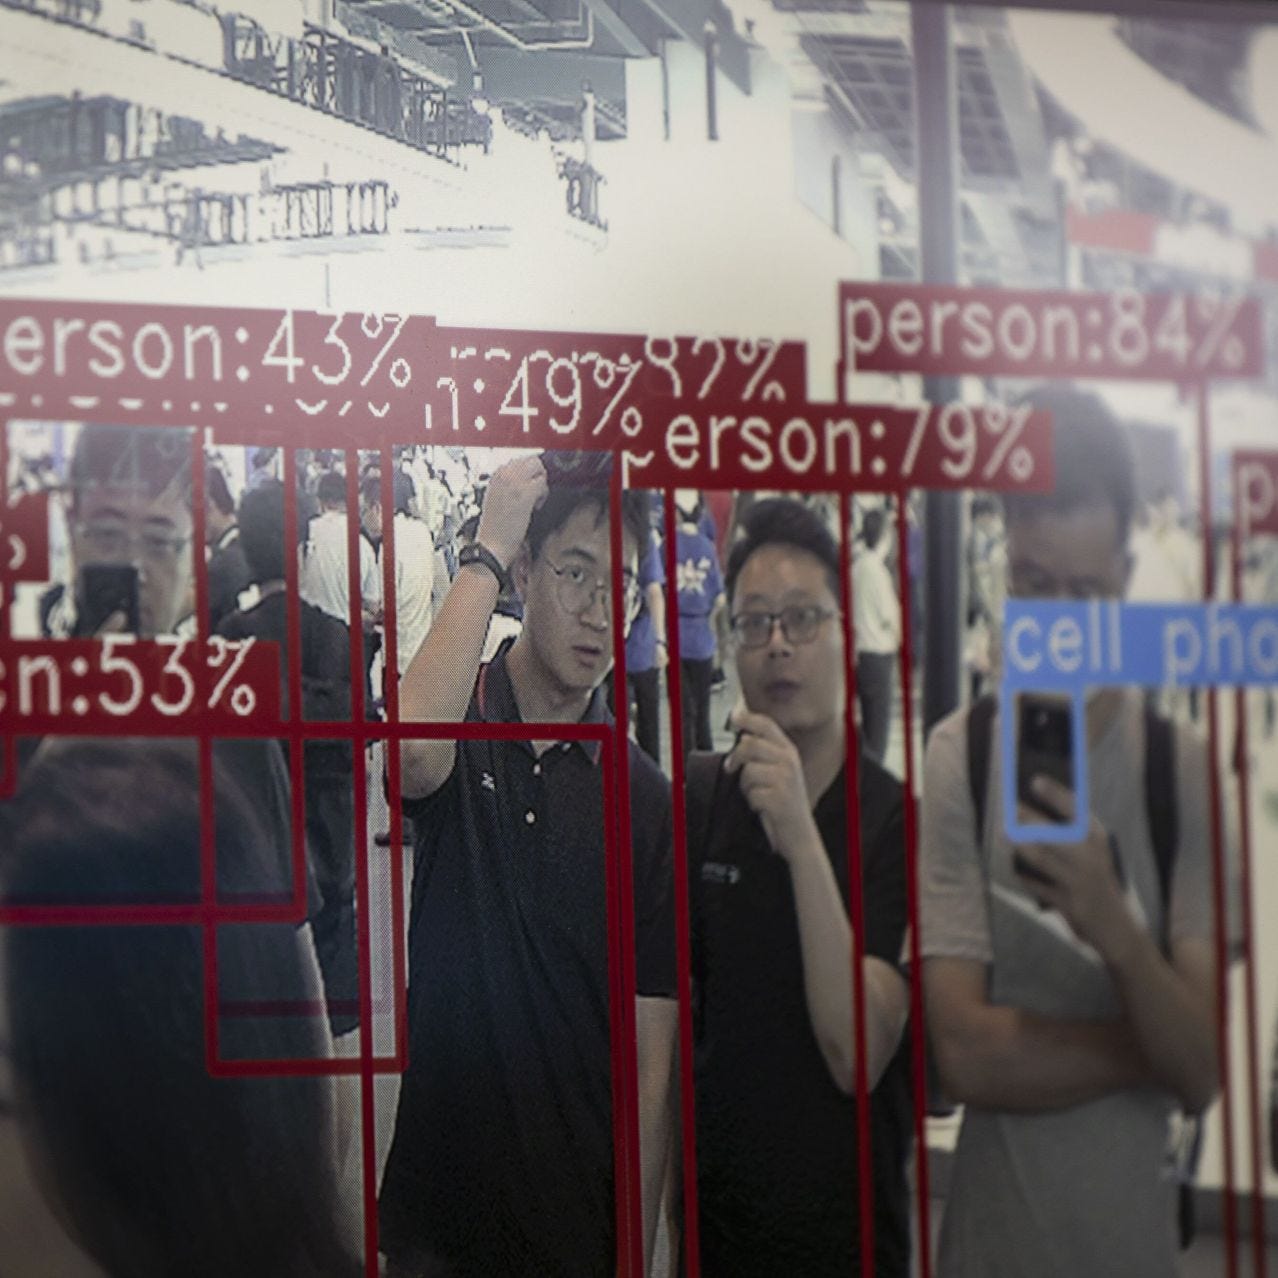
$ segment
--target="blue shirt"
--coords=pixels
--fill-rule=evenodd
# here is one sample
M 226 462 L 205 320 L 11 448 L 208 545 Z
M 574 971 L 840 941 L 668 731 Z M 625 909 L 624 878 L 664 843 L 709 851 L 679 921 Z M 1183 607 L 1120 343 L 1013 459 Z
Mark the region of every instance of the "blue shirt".
M 647 589 L 651 584 L 665 585 L 666 580 L 660 547 L 660 540 L 655 530 L 651 532 L 648 548 L 639 565 L 638 580 L 642 608 L 631 625 L 626 644 L 626 668 L 628 673 L 641 673 L 654 668 L 656 664 L 656 635 L 652 617 L 647 604 Z
M 709 618 L 715 601 L 723 588 L 717 552 L 714 542 L 702 532 L 682 526 L 678 529 L 676 547 L 681 659 L 703 660 L 714 656 L 716 645 Z

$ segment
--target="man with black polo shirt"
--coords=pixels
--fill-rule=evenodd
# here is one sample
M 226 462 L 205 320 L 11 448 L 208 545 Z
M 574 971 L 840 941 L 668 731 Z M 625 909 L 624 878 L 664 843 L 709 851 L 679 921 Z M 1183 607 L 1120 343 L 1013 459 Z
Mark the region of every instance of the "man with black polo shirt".
M 616 1268 L 603 785 L 597 743 L 530 742 L 491 739 L 402 743 L 403 808 L 417 831 L 409 942 L 409 1058 L 379 1204 L 381 1237 L 390 1275 L 468 1278 L 491 1275 L 605 1278 Z M 612 563 L 606 490 L 549 486 L 542 460 L 527 456 L 499 468 L 489 484 L 475 544 L 468 546 L 439 614 L 400 683 L 401 713 L 405 721 L 507 723 L 610 723 L 602 685 L 612 662 Z M 637 1017 L 645 1246 L 650 1259 L 667 1146 L 667 1120 L 676 1015 L 669 785 L 645 753 L 629 750 L 635 909 Z M 509 572 L 524 601 L 524 629 L 485 666 L 479 660 L 490 617 Z M 637 556 L 646 534 L 646 497 L 624 498 L 625 590 L 633 613 Z
M 738 740 L 728 756 L 694 755 L 689 766 L 688 815 L 695 991 L 697 1156 L 702 1273 L 708 1278 L 835 1278 L 860 1273 L 861 1236 L 852 977 L 853 937 L 849 923 L 843 635 L 839 607 L 839 557 L 835 541 L 816 515 L 794 501 L 775 499 L 753 505 L 729 559 L 725 581 L 744 707 L 733 714 Z M 887 1278 L 910 1273 L 907 1167 L 911 1136 L 906 983 L 896 966 L 907 917 L 901 786 L 863 751 L 859 763 L 864 928 L 865 1060 L 873 1181 L 875 1274 Z

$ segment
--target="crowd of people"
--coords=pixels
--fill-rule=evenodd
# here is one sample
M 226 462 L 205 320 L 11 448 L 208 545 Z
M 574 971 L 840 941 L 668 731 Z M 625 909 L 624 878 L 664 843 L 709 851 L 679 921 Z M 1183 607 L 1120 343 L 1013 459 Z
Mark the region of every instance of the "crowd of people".
M 206 485 L 210 631 L 286 643 L 288 557 L 299 557 L 302 717 L 324 721 L 384 713 L 390 679 L 404 723 L 545 724 L 537 740 L 481 735 L 400 743 L 401 800 L 413 847 L 408 933 L 408 1056 L 377 1206 L 388 1278 L 614 1274 L 624 1230 L 617 1217 L 605 793 L 598 742 L 554 726 L 609 725 L 615 589 L 621 591 L 636 746 L 629 751 L 641 1243 L 648 1272 L 665 1231 L 671 1255 L 682 1253 L 681 1141 L 695 1141 L 701 1270 L 709 1278 L 848 1275 L 871 1247 L 877 1275 L 910 1275 L 911 1041 L 926 1033 L 942 1089 L 965 1109 L 938 1244 L 941 1278 L 998 1274 L 1162 1278 L 1176 1269 L 1176 1202 L 1163 1166 L 1172 1114 L 1201 1114 L 1218 1088 L 1205 747 L 1193 729 L 1155 715 L 1137 689 L 1098 689 L 1085 709 L 1092 817 L 1083 842 L 1010 845 L 1003 831 L 997 704 L 983 696 L 936 726 L 926 750 L 917 877 L 925 1024 L 910 1024 L 905 794 L 881 762 L 900 618 L 886 557 L 895 540 L 886 507 L 861 514 L 853 586 L 862 728 L 858 749 L 845 734 L 844 586 L 837 531 L 811 502 L 678 492 L 676 563 L 688 790 L 676 796 L 660 766 L 659 687 L 669 641 L 659 509 L 646 493 L 610 494 L 523 454 L 441 504 L 422 456 L 404 449 L 391 476 L 393 539 L 381 523 L 383 476 L 312 456 L 299 469 L 297 545 L 290 543 L 277 459 L 257 451 L 239 502 L 212 475 Z M 342 1274 L 355 1265 L 336 1198 L 345 1133 L 328 1079 L 210 1079 L 205 1051 L 198 927 L 16 927 L 7 934 L 4 998 L 12 1121 L 67 1240 L 106 1275 Z M 23 764 L 21 792 L 4 816 L 3 879 L 7 901 L 200 901 L 198 776 L 193 743 L 44 741 Z M 218 928 L 221 1050 L 242 1059 L 322 1057 L 357 1026 L 352 777 L 350 744 L 315 738 L 304 747 L 307 903 L 299 922 Z M 190 436 L 184 431 L 83 427 L 67 481 L 72 576 L 45 614 L 51 634 L 178 634 L 192 601 Z M 1035 399 L 1056 421 L 1055 491 L 1007 498 L 1000 515 L 1009 595 L 1122 599 L 1129 584 L 1136 476 L 1121 426 L 1097 398 L 1062 390 Z M 288 900 L 291 881 L 290 763 L 283 743 L 255 739 L 216 746 L 217 893 L 222 900 Z M 686 805 L 696 1131 L 679 1131 L 673 809 Z M 394 540 L 396 670 L 351 669 L 355 628 L 368 659 L 383 630 L 383 555 Z M 85 592 L 94 564 L 134 564 L 136 600 L 97 617 Z M 1066 819 L 1074 796 L 1057 778 L 1034 776 L 1022 821 Z M 718 667 L 737 689 L 729 749 L 715 753 L 708 710 Z M 860 1141 L 869 1141 L 872 1242 L 862 1230 Z M 620 517 L 622 561 L 614 564 L 610 517 Z M 869 1092 L 868 1127 L 857 1112 L 858 1083 Z

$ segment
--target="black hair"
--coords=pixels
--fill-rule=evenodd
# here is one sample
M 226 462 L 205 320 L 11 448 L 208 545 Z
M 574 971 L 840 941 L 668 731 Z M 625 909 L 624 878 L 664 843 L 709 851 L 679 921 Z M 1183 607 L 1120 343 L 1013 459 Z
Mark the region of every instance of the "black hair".
M 596 526 L 607 518 L 609 506 L 609 489 L 552 483 L 545 501 L 532 515 L 525 539 L 531 556 L 535 560 L 547 538 L 567 523 L 579 509 L 586 507 L 594 509 Z M 648 544 L 650 530 L 648 493 L 630 489 L 622 493 L 621 512 L 623 532 L 633 539 L 641 556 Z
M 232 515 L 236 508 L 225 475 L 216 467 L 207 467 L 205 474 L 205 482 L 206 496 L 223 516 Z
M 480 519 L 480 515 L 472 515 L 465 520 L 460 527 L 459 532 L 460 539 L 465 542 L 472 542 L 477 538 Z
M 886 522 L 884 513 L 881 509 L 873 508 L 865 513 L 862 520 L 861 534 L 867 548 L 872 550 L 877 546 L 883 535 Z
M 6 983 L 17 1119 L 49 1172 L 48 1187 L 69 1220 L 74 1238 L 110 1278 L 213 1278 L 232 1273 L 253 1278 L 310 1278 L 357 1273 L 334 1224 L 338 1203 L 331 1139 L 332 1094 L 326 1079 L 298 1077 L 214 1078 L 205 1063 L 203 930 L 196 925 L 21 926 L 8 930 Z M 5 886 L 8 901 L 97 904 L 198 901 L 200 897 L 199 774 L 193 741 L 47 740 L 24 779 L 6 835 Z M 263 879 L 265 861 L 273 855 L 244 790 L 220 762 L 214 772 L 215 843 L 220 886 L 229 891 Z M 228 989 L 268 972 L 286 981 L 309 968 L 290 924 L 220 928 L 221 979 Z M 253 1059 L 315 1053 L 315 1022 L 304 1019 L 244 1018 L 236 1021 L 236 1047 Z
M 380 476 L 366 476 L 360 482 L 360 496 L 361 504 L 366 507 L 380 506 L 381 496 L 381 485 Z
M 410 514 L 414 491 L 413 480 L 409 475 L 401 470 L 395 472 L 392 479 L 393 487 L 393 507 L 395 513 Z
M 840 595 L 840 560 L 838 544 L 818 515 L 798 501 L 787 498 L 771 498 L 753 503 L 742 520 L 740 534 L 730 550 L 724 580 L 729 603 L 733 597 L 737 580 L 746 563 L 755 552 L 768 545 L 779 544 L 807 552 L 817 558 L 825 569 L 829 585 L 836 598 Z
M 1054 490 L 1049 493 L 1008 492 L 1002 497 L 1006 523 L 1037 518 L 1045 513 L 1064 514 L 1099 506 L 1111 506 L 1117 519 L 1120 546 L 1127 545 L 1136 501 L 1135 467 L 1129 441 L 1123 426 L 1099 396 L 1064 386 L 1042 386 L 1019 398 L 1017 405 L 1049 411 L 1053 418 Z
M 174 489 L 190 504 L 192 450 L 190 429 L 185 427 L 154 427 L 95 423 L 83 425 L 76 439 L 69 471 L 69 484 L 73 509 L 81 492 L 94 487 L 140 491 L 152 499 Z
M 317 497 L 322 506 L 345 506 L 346 498 L 346 481 L 343 475 L 335 471 L 329 471 L 321 475 L 318 480 L 316 491 Z
M 283 579 L 285 575 L 284 527 L 285 523 L 284 486 L 277 481 L 266 481 L 243 495 L 239 518 L 240 542 L 249 570 L 251 582 L 258 584 Z

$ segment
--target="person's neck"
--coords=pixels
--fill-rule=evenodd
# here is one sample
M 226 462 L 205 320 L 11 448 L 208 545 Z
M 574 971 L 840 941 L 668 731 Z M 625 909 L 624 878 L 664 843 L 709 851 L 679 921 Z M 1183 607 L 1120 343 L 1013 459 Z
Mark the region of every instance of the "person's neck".
M 578 722 L 588 709 L 593 692 L 575 688 L 564 688 L 540 660 L 525 632 L 518 637 L 507 653 L 506 665 L 519 714 L 524 722 Z M 548 744 L 537 742 L 538 749 Z
M 789 733 L 791 739 L 799 753 L 810 805 L 815 806 L 837 776 L 845 761 L 846 745 L 841 721 L 835 721 L 809 730 Z

